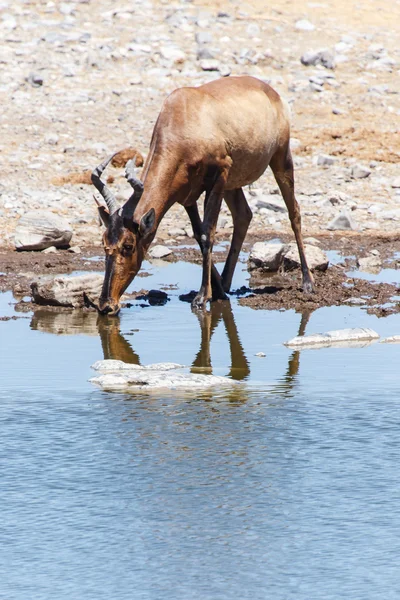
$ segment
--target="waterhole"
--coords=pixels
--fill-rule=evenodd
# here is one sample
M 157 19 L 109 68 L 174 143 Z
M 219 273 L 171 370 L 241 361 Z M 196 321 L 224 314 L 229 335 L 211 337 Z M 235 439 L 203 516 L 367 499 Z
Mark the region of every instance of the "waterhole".
M 375 343 L 365 347 L 293 351 L 282 344 L 297 335 L 350 327 L 371 327 L 383 337 L 400 333 L 399 314 L 379 319 L 356 306 L 322 308 L 310 313 L 256 310 L 239 305 L 234 296 L 229 303 L 215 304 L 202 319 L 178 296 L 198 287 L 201 267 L 184 263 L 145 265 L 150 277 L 135 279 L 131 289 L 166 289 L 170 300 L 163 306 L 141 306 L 139 301 L 122 310 L 120 318 L 106 319 L 92 313 L 39 310 L 31 313 L 16 312 L 11 292 L 0 295 L 0 316 L 21 318 L 0 321 L 0 398 L 2 467 L 0 485 L 2 556 L 0 563 L 0 599 L 164 600 L 289 599 L 397 598 L 399 594 L 400 511 L 399 507 L 400 417 L 399 345 Z M 182 363 L 192 370 L 231 377 L 243 383 L 239 396 L 225 391 L 173 395 L 105 393 L 89 385 L 90 364 L 105 357 L 143 365 L 166 361 Z M 239 265 L 233 287 L 247 284 L 247 272 Z

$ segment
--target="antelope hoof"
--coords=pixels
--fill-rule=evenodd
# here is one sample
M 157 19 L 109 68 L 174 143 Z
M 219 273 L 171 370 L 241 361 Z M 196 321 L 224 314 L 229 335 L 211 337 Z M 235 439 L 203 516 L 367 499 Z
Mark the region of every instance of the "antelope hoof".
M 213 291 L 212 295 L 212 299 L 213 301 L 218 300 L 227 300 L 229 299 L 227 295 L 222 289 L 218 289 L 218 290 Z
M 193 310 L 202 311 L 206 311 L 207 307 L 207 303 L 208 299 L 202 294 L 198 293 L 193 300 L 191 304 Z
M 303 281 L 303 283 L 302 288 L 304 293 L 309 294 L 314 293 L 315 291 L 314 282 L 311 278 Z

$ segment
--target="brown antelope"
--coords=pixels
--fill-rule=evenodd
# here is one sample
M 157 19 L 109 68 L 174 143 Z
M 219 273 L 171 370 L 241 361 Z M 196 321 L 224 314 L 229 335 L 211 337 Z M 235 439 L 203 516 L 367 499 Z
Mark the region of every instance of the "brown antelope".
M 135 277 L 165 213 L 176 203 L 184 206 L 192 224 L 194 234 L 203 255 L 203 269 L 201 287 L 193 302 L 195 308 L 204 309 L 209 299 L 227 298 L 237 260 L 252 216 L 242 188 L 256 181 L 270 165 L 286 204 L 300 255 L 304 292 L 313 292 L 313 279 L 307 264 L 302 240 L 300 210 L 294 194 L 293 163 L 290 150 L 290 128 L 288 107 L 268 84 L 249 76 L 221 78 L 198 87 L 188 87 L 177 89 L 166 98 L 153 131 L 149 152 L 143 169 L 142 182 L 136 178 L 132 165 L 127 166 L 126 177 L 135 192 L 120 209 L 113 195 L 100 178 L 111 157 L 98 166 L 92 173 L 92 181 L 105 200 L 108 210 L 99 205 L 99 212 L 106 229 L 103 239 L 106 257 L 106 272 L 98 309 L 101 313 L 113 315 L 118 314 L 120 297 Z M 233 217 L 233 234 L 229 252 L 221 277 L 213 264 L 211 256 L 218 216 L 224 198 Z M 200 219 L 196 201 L 205 191 L 204 218 Z

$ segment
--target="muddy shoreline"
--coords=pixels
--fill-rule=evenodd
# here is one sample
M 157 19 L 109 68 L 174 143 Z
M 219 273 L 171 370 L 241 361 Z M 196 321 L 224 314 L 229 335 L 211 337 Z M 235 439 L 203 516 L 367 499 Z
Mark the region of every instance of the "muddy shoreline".
M 313 238 L 314 243 L 326 251 L 335 251 L 336 259 L 325 272 L 314 272 L 316 292 L 308 296 L 301 291 L 301 276 L 299 270 L 271 275 L 255 271 L 251 273 L 249 287 L 232 290 L 231 295 L 239 297 L 239 303 L 254 309 L 277 310 L 293 309 L 299 312 L 312 311 L 320 307 L 347 304 L 361 306 L 380 317 L 400 311 L 397 297 L 400 293 L 400 286 L 391 282 L 380 283 L 364 279 L 357 270 L 357 259 L 367 256 L 373 251 L 379 252 L 383 269 L 400 269 L 400 261 L 396 257 L 400 245 L 399 236 L 384 234 L 377 236 L 353 235 L 320 235 Z M 75 254 L 63 249 L 55 253 L 0 251 L 0 292 L 12 291 L 17 300 L 25 300 L 19 308 L 24 311 L 38 308 L 25 297 L 30 295 L 30 282 L 45 276 L 68 274 L 85 271 L 101 272 L 104 268 L 102 247 L 83 248 L 81 254 Z M 165 260 L 201 263 L 201 256 L 196 243 L 193 239 L 187 239 L 183 247 L 179 242 L 168 244 L 173 253 Z M 137 277 L 138 291 L 129 295 L 127 306 L 132 306 L 130 300 L 146 294 L 146 270 L 142 269 Z M 245 241 L 243 261 L 254 242 L 276 239 L 276 235 L 272 233 L 266 236 L 254 235 Z M 215 262 L 221 262 L 227 257 L 228 243 L 222 252 L 219 247 L 213 254 Z M 292 236 L 280 234 L 279 238 L 284 242 L 292 241 Z M 229 236 L 219 236 L 218 242 L 229 240 Z

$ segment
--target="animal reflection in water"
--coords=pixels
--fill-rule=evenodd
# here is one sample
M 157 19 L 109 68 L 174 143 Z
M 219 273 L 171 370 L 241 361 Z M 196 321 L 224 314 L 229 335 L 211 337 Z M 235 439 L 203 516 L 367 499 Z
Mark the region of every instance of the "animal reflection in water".
M 104 359 L 114 359 L 133 364 L 140 365 L 140 359 L 128 340 L 120 332 L 120 318 L 100 316 L 94 312 L 75 311 L 69 312 L 56 312 L 43 309 L 34 312 L 31 323 L 31 329 L 61 335 L 82 334 L 100 336 L 103 351 Z M 212 336 L 219 324 L 223 322 L 229 345 L 230 355 L 230 369 L 229 376 L 236 380 L 243 380 L 248 378 L 250 374 L 250 367 L 240 340 L 231 305 L 229 301 L 212 303 L 210 312 L 202 313 L 195 313 L 198 319 L 201 335 L 200 348 L 192 363 L 191 372 L 212 372 L 212 367 L 210 345 Z M 300 350 L 295 350 L 289 357 L 287 371 L 274 388 L 274 392 L 286 395 L 293 389 L 299 369 L 300 359 Z M 299 336 L 304 335 L 311 313 L 306 311 L 302 315 L 298 332 Z

